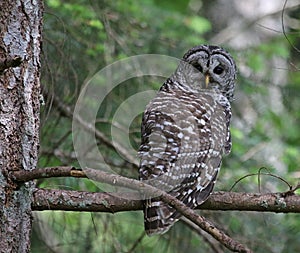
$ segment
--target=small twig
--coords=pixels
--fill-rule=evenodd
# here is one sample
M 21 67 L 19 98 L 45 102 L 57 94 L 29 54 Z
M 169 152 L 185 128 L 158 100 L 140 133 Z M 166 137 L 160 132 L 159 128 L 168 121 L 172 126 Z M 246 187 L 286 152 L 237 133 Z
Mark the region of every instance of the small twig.
M 117 143 L 113 143 L 104 133 L 95 128 L 94 124 L 87 122 L 81 117 L 78 115 L 74 114 L 72 109 L 61 101 L 58 97 L 53 94 L 50 95 L 52 95 L 53 105 L 57 107 L 57 109 L 62 113 L 60 114 L 64 115 L 69 118 L 72 118 L 78 122 L 82 127 L 85 131 L 93 133 L 98 140 L 105 145 L 110 148 L 116 149 L 125 157 L 127 161 L 131 163 L 133 166 L 138 167 L 138 163 L 136 157 L 134 157 L 121 145 Z
M 144 230 L 141 235 L 139 237 L 134 243 L 131 248 L 126 252 L 129 253 L 135 252 L 136 247 L 137 247 L 145 236 L 146 234 Z
M 291 0 L 291 4 L 287 7 L 286 5 L 288 1 L 286 0 L 283 9 L 275 9 L 268 13 L 264 13 L 258 17 L 254 16 L 255 17 L 251 19 L 246 21 L 242 21 L 238 23 L 234 23 L 230 25 L 226 28 L 222 30 L 209 40 L 213 44 L 224 44 L 234 38 L 238 35 L 241 35 L 244 31 L 248 31 L 252 26 L 259 24 L 260 21 L 266 19 L 267 17 L 271 17 L 280 14 L 283 16 L 283 11 L 291 9 L 296 7 L 300 4 L 295 1 L 294 4 Z
M 13 179 L 20 182 L 24 182 L 36 179 L 44 178 L 59 177 L 70 177 L 87 178 L 87 176 L 84 171 L 81 170 L 71 166 L 60 166 L 56 167 L 50 167 L 40 168 L 30 171 L 21 170 L 13 172 Z
M 300 49 L 295 46 L 288 37 L 286 33 L 284 21 L 284 14 L 286 7 L 288 1 L 286 0 L 285 0 L 282 10 L 281 15 L 281 19 L 282 31 L 285 38 L 288 42 L 289 44 L 295 51 L 299 53 L 300 51 Z
M 259 173 L 251 173 L 244 176 L 240 178 L 230 187 L 229 191 L 232 191 L 235 186 L 243 180 L 248 177 L 254 176 L 258 176 L 258 184 L 259 192 L 261 192 L 260 186 L 261 184 L 261 175 L 263 175 L 273 177 L 283 182 L 289 187 L 289 191 L 292 190 L 293 187 L 287 181 L 281 177 L 271 173 L 264 173 L 260 171 L 264 169 L 268 171 L 268 169 L 264 167 L 261 167 L 258 172 Z
M 203 238 L 203 239 L 211 248 L 215 253 L 223 253 L 224 251 L 225 250 L 221 249 L 220 244 L 216 244 L 216 240 L 215 242 L 212 237 L 208 237 L 210 236 L 206 233 L 191 221 L 188 219 L 182 216 L 181 221 Z

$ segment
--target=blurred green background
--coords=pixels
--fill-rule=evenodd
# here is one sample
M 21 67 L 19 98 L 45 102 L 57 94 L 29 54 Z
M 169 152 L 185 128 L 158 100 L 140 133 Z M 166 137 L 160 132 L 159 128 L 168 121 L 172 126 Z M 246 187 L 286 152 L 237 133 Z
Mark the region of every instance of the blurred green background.
M 233 150 L 224 160 L 215 190 L 228 191 L 237 180 L 249 174 L 256 174 L 240 181 L 232 190 L 239 192 L 280 192 L 289 190 L 289 186 L 281 178 L 293 186 L 297 185 L 300 175 L 300 52 L 300 7 L 298 1 L 288 1 L 283 13 L 284 0 L 196 1 L 161 1 L 155 0 L 131 1 L 45 0 L 42 66 L 42 87 L 46 103 L 42 108 L 41 143 L 39 167 L 62 165 L 78 165 L 73 149 L 72 136 L 72 118 L 67 116 L 56 101 L 73 110 L 82 86 L 98 71 L 109 64 L 127 57 L 142 54 L 160 54 L 180 58 L 189 48 L 202 43 L 220 45 L 228 50 L 235 58 L 239 72 L 233 109 L 232 132 Z M 32 242 L 32 252 L 75 252 L 103 252 L 107 253 L 124 252 L 151 252 L 162 253 L 187 252 L 229 252 L 206 234 L 200 236 L 178 221 L 167 234 L 149 238 L 144 233 L 142 212 L 129 212 L 116 214 L 45 211 L 35 212 Z M 270 213 L 201 211 L 202 215 L 213 221 L 218 227 L 256 252 L 298 252 L 300 245 L 300 220 L 298 214 L 280 214 Z M 143 77 L 130 80 L 116 87 L 103 103 L 98 113 L 97 128 L 111 139 L 111 124 L 115 112 L 122 101 L 146 88 L 157 90 L 164 81 L 150 77 Z M 99 149 L 105 156 L 105 160 L 116 172 L 129 177 L 137 178 L 137 168 L 123 159 L 115 150 L 99 142 Z M 38 185 L 43 188 L 94 191 L 101 191 L 88 180 L 68 178 L 55 179 L 39 180 Z M 132 121 L 129 137 L 134 148 L 139 148 L 141 114 Z M 258 175 L 259 171 L 278 176 Z M 283 33 L 283 25 L 287 37 Z

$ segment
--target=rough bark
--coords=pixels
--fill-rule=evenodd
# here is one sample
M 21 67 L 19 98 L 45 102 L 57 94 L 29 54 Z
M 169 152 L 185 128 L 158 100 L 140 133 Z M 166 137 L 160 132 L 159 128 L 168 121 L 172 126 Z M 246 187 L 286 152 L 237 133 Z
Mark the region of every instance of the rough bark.
M 40 59 L 41 30 L 42 20 L 42 1 L 38 0 L 12 0 L 8 1 L 0 1 L 0 117 L 0 252 L 30 252 L 30 237 L 32 221 L 31 203 L 32 197 L 32 192 L 34 186 L 32 182 L 28 182 L 20 184 L 16 184 L 10 180 L 8 176 L 12 171 L 23 170 L 31 170 L 35 169 L 37 163 L 39 142 L 39 105 L 40 85 L 39 81 Z
M 54 189 L 56 190 L 35 188 L 33 195 L 32 209 L 36 211 L 50 210 L 73 211 L 100 212 L 105 212 L 114 213 L 128 211 L 134 211 L 143 210 L 142 201 L 138 199 L 138 194 L 121 193 L 116 196 L 116 194 L 79 191 L 73 191 Z M 257 193 L 220 192 L 219 192 L 214 192 L 208 199 L 207 201 L 196 208 L 201 210 L 232 211 L 246 211 L 263 212 L 286 213 L 300 213 L 300 198 L 298 195 L 279 193 L 267 193 L 263 194 Z
M 32 206 L 34 210 L 54 210 L 77 211 L 112 212 L 142 210 L 142 204 L 140 200 L 140 195 L 138 191 L 135 192 L 101 193 L 78 191 L 37 189 L 34 189 Z M 214 192 L 205 203 L 198 207 L 199 209 L 218 210 L 258 211 L 263 212 L 300 213 L 300 196 L 293 192 L 300 187 L 298 185 L 295 189 L 291 187 L 289 191 L 280 193 L 248 193 L 226 192 Z M 115 185 L 121 184 L 121 185 L 131 189 L 137 189 L 142 190 L 143 187 L 140 181 L 106 173 L 98 170 L 87 168 L 83 170 L 70 166 L 58 166 L 56 167 L 39 168 L 32 171 L 16 171 L 11 174 L 11 180 L 18 182 L 24 182 L 36 179 L 55 177 L 65 177 L 88 178 L 88 175 L 96 175 L 100 182 L 109 182 Z

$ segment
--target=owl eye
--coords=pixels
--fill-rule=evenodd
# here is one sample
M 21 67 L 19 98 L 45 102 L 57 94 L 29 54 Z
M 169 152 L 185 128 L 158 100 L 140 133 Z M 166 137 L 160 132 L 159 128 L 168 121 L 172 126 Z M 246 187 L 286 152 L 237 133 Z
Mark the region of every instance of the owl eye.
M 224 70 L 224 68 L 219 65 L 220 66 L 215 67 L 213 70 L 214 73 L 218 75 L 222 74 Z
M 194 67 L 202 73 L 203 71 L 203 69 L 201 65 L 197 62 L 196 62 L 192 64 Z

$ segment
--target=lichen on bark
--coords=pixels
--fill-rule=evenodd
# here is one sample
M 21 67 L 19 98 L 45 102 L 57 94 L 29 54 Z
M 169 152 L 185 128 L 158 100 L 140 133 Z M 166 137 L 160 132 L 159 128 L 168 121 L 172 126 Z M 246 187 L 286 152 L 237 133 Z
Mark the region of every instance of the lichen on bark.
M 12 0 L 12 1 L 0 1 L 0 61 L 8 64 L 1 70 L 0 79 L 0 252 L 30 252 L 30 237 L 32 221 L 31 202 L 32 197 L 33 183 L 30 182 L 18 185 L 9 180 L 8 176 L 11 171 L 20 170 L 32 170 L 36 167 L 38 158 L 39 138 L 39 127 L 40 61 L 42 17 L 43 5 L 41 0 Z M 20 64 L 9 64 L 9 59 L 20 59 Z

